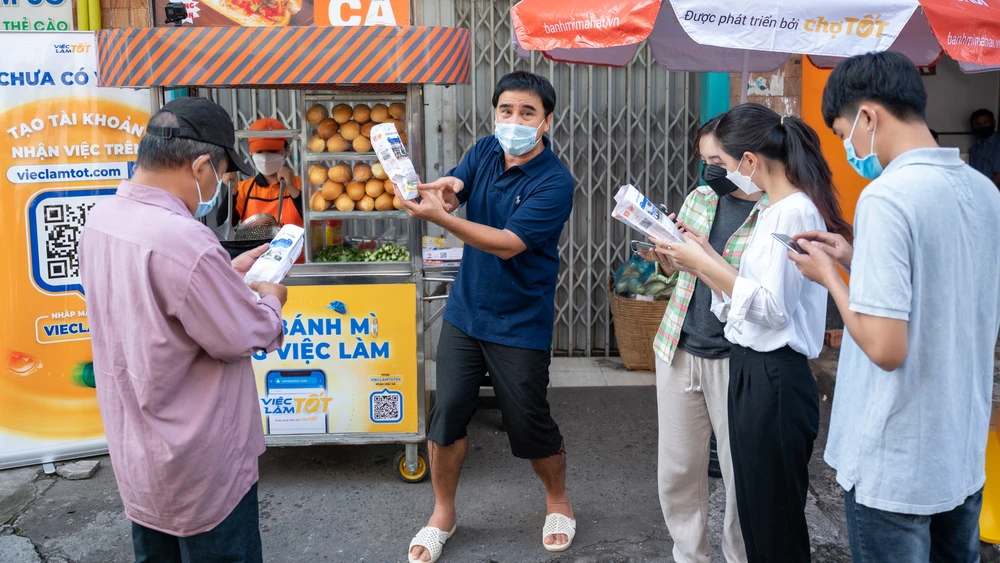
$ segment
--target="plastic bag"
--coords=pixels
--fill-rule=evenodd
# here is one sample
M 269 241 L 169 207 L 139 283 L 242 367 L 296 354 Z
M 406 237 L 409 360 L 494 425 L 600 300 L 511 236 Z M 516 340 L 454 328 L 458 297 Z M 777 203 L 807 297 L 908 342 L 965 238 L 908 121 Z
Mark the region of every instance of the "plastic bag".
M 615 293 L 619 295 L 635 294 L 645 284 L 649 277 L 656 273 L 656 263 L 643 259 L 637 254 L 632 256 L 630 260 L 624 263 L 615 273 L 613 277 L 614 289 Z
M 674 283 L 669 280 L 658 272 L 658 266 L 656 262 L 648 261 L 636 254 L 613 274 L 613 290 L 615 294 L 623 297 L 647 300 L 654 300 L 669 299 Z

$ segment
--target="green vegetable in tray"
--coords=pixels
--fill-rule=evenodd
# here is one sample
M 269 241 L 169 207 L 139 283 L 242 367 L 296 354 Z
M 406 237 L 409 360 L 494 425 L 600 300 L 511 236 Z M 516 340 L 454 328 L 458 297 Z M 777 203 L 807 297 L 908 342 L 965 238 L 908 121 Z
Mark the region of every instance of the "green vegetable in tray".
M 316 254 L 313 261 L 319 263 L 346 263 L 369 262 L 405 262 L 410 260 L 410 252 L 404 247 L 390 243 L 386 243 L 376 250 L 359 249 L 340 245 L 329 246 L 323 249 Z

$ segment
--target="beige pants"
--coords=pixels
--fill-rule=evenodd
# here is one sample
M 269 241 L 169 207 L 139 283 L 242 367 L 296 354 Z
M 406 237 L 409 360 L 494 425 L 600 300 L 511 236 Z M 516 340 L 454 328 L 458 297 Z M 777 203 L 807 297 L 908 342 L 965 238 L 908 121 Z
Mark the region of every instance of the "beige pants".
M 710 456 L 710 437 L 714 430 L 726 494 L 722 549 L 727 563 L 745 563 L 747 559 L 738 517 L 729 438 L 727 397 L 729 377 L 729 359 L 710 360 L 696 357 L 678 348 L 671 366 L 656 358 L 656 379 L 658 414 L 658 488 L 660 501 L 668 531 L 674 543 L 673 556 L 677 563 L 711 563 L 707 533 L 709 498 L 708 468 Z

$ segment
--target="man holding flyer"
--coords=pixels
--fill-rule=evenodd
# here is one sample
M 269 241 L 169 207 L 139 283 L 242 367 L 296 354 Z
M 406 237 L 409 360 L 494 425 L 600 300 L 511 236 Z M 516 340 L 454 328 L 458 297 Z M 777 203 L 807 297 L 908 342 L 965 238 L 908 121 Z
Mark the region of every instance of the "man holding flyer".
M 411 216 L 437 224 L 466 242 L 465 254 L 448 300 L 437 355 L 437 396 L 428 439 L 435 504 L 431 518 L 410 544 L 409 561 L 435 562 L 456 527 L 455 497 L 459 473 L 468 449 L 467 426 L 475 411 L 484 374 L 491 375 L 514 456 L 529 460 L 545 486 L 547 515 L 542 533 L 542 545 L 549 551 L 565 551 L 573 541 L 576 523 L 565 486 L 565 453 L 562 437 L 550 414 L 547 396 L 554 316 L 554 298 L 559 266 L 558 241 L 572 208 L 574 185 L 572 175 L 553 152 L 545 133 L 550 129 L 556 98 L 552 85 L 540 76 L 518 71 L 501 78 L 494 93 L 495 135 L 480 139 L 449 175 L 429 184 L 420 185 L 421 202 L 403 201 Z M 449 214 L 464 203 L 468 220 Z
M 251 284 L 259 299 L 243 284 L 247 272 L 268 247 L 264 245 L 231 261 L 210 229 L 197 220 L 212 211 L 222 189 L 222 174 L 249 168 L 234 151 L 235 135 L 231 119 L 222 107 L 202 97 L 171 100 L 152 118 L 138 148 L 136 173 L 89 213 L 79 247 L 80 271 L 87 298 L 98 399 L 118 487 L 132 531 L 135 561 L 261 562 L 262 558 L 257 499 L 258 457 L 266 450 L 251 356 L 258 350 L 274 351 L 283 341 L 281 310 L 288 294 L 284 286 L 261 281 Z

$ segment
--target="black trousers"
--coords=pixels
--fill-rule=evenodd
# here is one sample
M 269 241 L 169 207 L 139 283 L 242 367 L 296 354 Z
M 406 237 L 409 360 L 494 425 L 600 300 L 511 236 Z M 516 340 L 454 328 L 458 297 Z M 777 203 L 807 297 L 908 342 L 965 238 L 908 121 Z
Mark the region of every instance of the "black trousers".
M 255 483 L 226 519 L 210 531 L 184 538 L 163 533 L 132 522 L 132 532 L 135 561 L 139 563 L 262 563 L 262 548 L 259 528 L 258 487 Z
M 749 563 L 798 563 L 810 561 L 809 536 L 804 511 L 807 498 L 808 466 L 819 425 L 818 392 L 806 357 L 788 347 L 763 354 L 740 346 L 734 346 L 730 362 L 730 379 L 728 403 L 730 434 L 738 512 Z
M 544 459 L 558 454 L 562 450 L 563 439 L 558 427 L 551 416 L 547 396 L 549 379 L 550 353 L 546 351 L 517 348 L 479 340 L 469 336 L 449 322 L 444 320 L 439 340 L 437 363 L 437 386 L 435 406 L 432 410 L 428 440 L 446 447 L 466 437 L 466 429 L 477 409 L 479 390 L 484 376 L 489 373 L 497 397 L 513 456 L 524 459 Z

